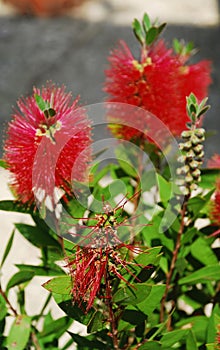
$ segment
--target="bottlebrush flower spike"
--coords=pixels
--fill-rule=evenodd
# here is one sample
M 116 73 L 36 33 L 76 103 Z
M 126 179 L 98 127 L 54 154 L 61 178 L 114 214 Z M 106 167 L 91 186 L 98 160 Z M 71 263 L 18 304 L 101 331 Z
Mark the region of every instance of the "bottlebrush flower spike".
M 54 198 L 55 187 L 61 188 L 68 192 L 71 192 L 71 180 L 84 180 L 84 178 L 90 157 L 90 152 L 89 147 L 91 142 L 90 135 L 91 127 L 83 109 L 77 107 L 78 99 L 73 101 L 70 93 L 65 92 L 65 86 L 59 87 L 52 83 L 49 83 L 41 89 L 34 88 L 31 96 L 19 99 L 17 103 L 19 109 L 14 113 L 13 118 L 8 127 L 4 158 L 7 162 L 8 168 L 13 175 L 12 187 L 19 200 L 29 204 L 34 202 L 34 190 L 36 195 L 40 201 L 46 201 L 48 208 L 52 209 Z M 77 160 L 77 165 L 72 175 L 73 165 Z M 37 170 L 32 178 L 34 166 Z
M 163 40 L 156 41 L 159 32 L 153 41 L 148 39 L 152 36 L 148 34 L 150 25 L 147 21 L 146 42 L 144 38 L 144 28 L 141 32 L 140 22 L 136 31 L 136 35 L 141 43 L 140 58 L 136 59 L 125 42 L 121 41 L 118 47 L 112 51 L 109 57 L 110 66 L 106 71 L 106 80 L 104 90 L 108 93 L 108 102 L 118 102 L 130 104 L 137 106 L 149 111 L 161 120 L 170 130 L 174 136 L 179 136 L 184 129 L 189 119 L 186 112 L 185 103 L 186 98 L 192 91 L 200 101 L 207 96 L 207 90 L 211 81 L 210 74 L 210 62 L 206 60 L 201 61 L 195 64 L 188 64 L 189 52 L 182 50 L 178 53 L 166 46 Z M 117 137 L 127 139 L 135 136 L 135 130 L 131 133 L 128 128 L 116 126 L 112 126 L 111 130 Z M 149 126 L 146 120 L 136 121 L 142 124 L 142 131 L 147 130 Z M 122 122 L 126 125 L 126 119 L 134 117 L 126 114 Z M 114 117 L 110 120 L 114 124 Z M 152 33 L 157 32 L 153 29 Z

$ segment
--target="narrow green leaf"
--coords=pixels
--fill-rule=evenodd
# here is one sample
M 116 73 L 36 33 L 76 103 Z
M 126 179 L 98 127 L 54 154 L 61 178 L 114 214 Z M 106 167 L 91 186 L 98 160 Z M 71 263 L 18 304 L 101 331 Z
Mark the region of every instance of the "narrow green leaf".
M 42 286 L 49 291 L 54 293 L 68 295 L 70 294 L 72 287 L 72 281 L 71 277 L 66 275 L 67 276 L 54 277 L 56 278 L 51 279 L 43 284 Z
M 153 341 L 149 341 L 139 347 L 139 350 L 158 350 L 162 349 L 161 344 L 159 342 Z
M 2 267 L 9 253 L 12 246 L 13 241 L 14 237 L 15 230 L 14 229 L 10 237 L 5 250 L 4 253 L 0 266 Z
M 38 335 L 39 339 L 48 337 L 49 336 L 53 336 L 49 338 L 51 342 L 53 339 L 57 339 L 68 329 L 72 322 L 67 316 L 65 316 L 55 320 L 53 320 L 45 325 L 44 324 L 44 328 L 40 334 Z
M 6 345 L 8 350 L 22 350 L 26 349 L 26 346 L 30 335 L 31 329 L 31 317 L 24 315 L 20 315 L 18 316 L 17 316 L 9 332 L 9 334 L 7 338 L 6 339 Z
M 48 266 L 27 265 L 25 264 L 16 264 L 16 267 L 18 267 L 20 271 L 24 271 L 22 270 L 28 271 L 32 271 L 37 276 L 48 276 L 63 275 L 65 274 L 63 270 L 58 266 L 54 264 L 52 266 L 52 264 Z
M 135 35 L 140 43 L 143 44 L 144 42 L 144 36 L 141 24 L 137 19 L 134 19 L 133 23 L 132 24 L 133 30 Z
M 72 319 L 77 321 L 85 325 L 89 325 L 88 324 L 95 311 L 92 307 L 87 313 L 83 312 L 82 308 L 79 308 L 75 303 L 74 305 L 70 295 L 64 295 L 53 293 L 53 296 L 55 300 L 58 305 L 66 314 L 66 315 Z
M 196 343 L 196 339 L 194 334 L 190 329 L 186 339 L 186 350 L 198 350 L 197 344 Z
M 208 281 L 219 281 L 220 279 L 220 265 L 211 265 L 202 268 L 192 273 L 187 276 L 180 279 L 179 282 L 180 285 L 185 284 L 189 284 L 204 283 Z
M 171 192 L 172 184 L 164 179 L 160 174 L 157 174 L 156 177 L 157 177 L 157 181 L 159 189 L 159 192 L 160 198 L 163 203 L 167 203 L 170 199 L 171 195 Z
M 44 100 L 40 95 L 36 94 L 34 95 L 36 103 L 40 110 L 44 112 L 46 110 L 50 107 L 49 102 Z
M 47 231 L 35 226 L 18 223 L 19 224 L 15 224 L 15 226 L 22 235 L 29 241 L 34 245 L 41 248 L 42 247 L 54 247 L 58 249 L 59 250 L 61 250 L 60 244 L 53 237 L 49 235 L 48 231 Z
M 218 264 L 218 259 L 216 255 L 214 253 L 210 245 L 210 243 L 207 239 L 200 237 L 196 240 L 195 240 L 191 246 L 191 252 L 193 256 L 194 257 L 203 264 L 206 265 L 213 265 Z M 203 252 L 202 254 L 200 253 Z
M 156 39 L 157 38 L 159 33 L 158 28 L 154 27 L 151 27 L 147 33 L 146 34 L 146 44 L 149 45 L 153 43 Z
M 150 316 L 155 309 L 160 305 L 160 302 L 163 296 L 166 286 L 164 285 L 153 285 L 149 295 L 145 300 L 137 305 L 138 309 L 148 316 Z
M 145 29 L 145 33 L 147 33 L 151 26 L 151 22 L 149 17 L 146 12 L 143 17 L 143 22 L 142 20 L 144 31 Z
M 187 329 L 180 329 L 182 330 L 178 330 L 172 331 L 163 335 L 160 341 L 162 344 L 162 349 L 171 347 L 172 346 L 187 336 L 187 333 L 190 331 Z
M 87 329 L 88 333 L 92 333 L 100 330 L 103 329 L 104 325 L 104 321 L 106 316 L 100 311 L 96 311 L 93 315 L 88 324 L 88 325 Z
M 90 340 L 85 337 L 81 336 L 78 334 L 74 334 L 70 332 L 67 333 L 73 338 L 73 339 L 76 344 L 77 342 L 78 348 L 79 349 L 92 349 L 96 350 L 98 349 L 102 350 L 105 349 L 105 344 L 97 340 Z
M 7 291 L 11 288 L 12 288 L 17 285 L 22 284 L 26 282 L 31 280 L 34 276 L 36 274 L 32 271 L 26 270 L 28 271 L 23 270 L 25 271 L 20 271 L 13 275 L 9 281 L 7 285 L 6 290 Z
M 122 316 L 122 320 L 127 322 L 131 324 L 132 325 L 139 325 L 143 323 L 147 318 L 147 316 L 143 313 L 139 311 L 135 310 L 132 310 L 128 308 L 129 309 L 125 309 Z
M 158 35 L 163 31 L 166 26 L 166 23 L 161 24 L 158 28 Z
M 142 283 L 137 283 L 132 287 L 127 285 L 117 290 L 117 291 L 113 296 L 113 301 L 122 305 L 136 305 L 143 301 L 147 298 L 150 293 L 152 286 L 148 284 Z
M 5 317 L 7 314 L 7 307 L 6 302 L 2 295 L 0 293 L 0 321 L 2 321 Z
M 204 114 L 210 109 L 210 105 L 208 105 L 203 108 L 202 109 L 197 115 L 197 118 L 199 118 Z
M 0 202 L 0 210 L 6 211 L 17 212 L 26 213 L 26 214 L 31 212 L 31 209 L 29 208 L 27 208 L 18 201 L 8 200 L 3 200 L 1 201 Z
M 0 159 L 0 167 L 6 169 L 7 168 L 7 164 L 5 160 L 4 159 Z

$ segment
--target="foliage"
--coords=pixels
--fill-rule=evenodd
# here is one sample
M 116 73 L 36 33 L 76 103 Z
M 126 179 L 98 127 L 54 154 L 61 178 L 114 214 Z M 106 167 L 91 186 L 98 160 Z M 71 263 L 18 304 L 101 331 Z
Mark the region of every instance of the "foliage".
M 55 227 L 51 227 L 45 219 L 45 215 L 52 215 L 49 211 L 42 217 L 41 207 L 37 207 L 32 203 L 28 205 L 15 200 L 0 201 L 0 210 L 12 212 L 26 213 L 33 219 L 33 224 L 16 223 L 1 260 L 1 269 L 7 262 L 7 258 L 14 243 L 15 229 L 31 244 L 39 249 L 40 261 L 39 265 L 16 264 L 18 271 L 10 278 L 4 289 L 0 284 L 0 348 L 12 350 L 35 349 L 60 349 L 60 338 L 66 333 L 66 343 L 62 346 L 62 350 L 75 348 L 81 350 L 93 349 L 188 350 L 218 349 L 220 316 L 219 297 L 219 287 L 220 275 L 219 256 L 220 250 L 216 244 L 219 228 L 210 223 L 210 205 L 215 188 L 215 180 L 220 177 L 219 169 L 204 169 L 203 164 L 203 151 L 204 131 L 198 125 L 199 118 L 208 110 L 207 99 L 198 102 L 193 92 L 187 99 L 187 112 L 191 121 L 182 135 L 183 141 L 180 145 L 181 157 L 175 183 L 167 161 L 160 150 L 147 139 L 137 145 L 148 156 L 145 160 L 132 148 L 123 155 L 124 150 L 119 143 L 116 149 L 116 162 L 105 165 L 96 163 L 90 168 L 90 199 L 88 203 L 86 184 L 79 183 L 78 192 L 70 193 L 63 193 L 60 200 L 66 212 L 64 216 L 55 217 L 61 233 L 57 235 Z M 27 300 L 26 289 L 35 276 L 48 276 L 48 281 L 38 288 L 45 288 L 48 292 L 48 296 L 39 313 L 31 316 L 27 314 L 26 307 Z M 146 14 L 142 24 L 136 20 L 133 25 L 135 33 L 141 43 L 149 45 L 157 38 L 164 26 L 152 26 Z M 49 102 L 44 100 L 40 95 L 35 95 L 36 104 L 47 120 L 54 117 L 54 111 Z M 48 306 L 52 297 L 65 315 L 55 320 Z M 75 320 L 86 327 L 86 335 L 75 333 L 69 328 Z M 10 315 L 14 320 L 7 335 L 4 329 Z M 17 296 L 17 305 L 12 304 L 10 297 L 13 289 Z M 150 161 L 154 163 L 154 169 L 146 172 L 143 165 L 147 165 Z M 0 165 L 5 166 L 3 160 Z

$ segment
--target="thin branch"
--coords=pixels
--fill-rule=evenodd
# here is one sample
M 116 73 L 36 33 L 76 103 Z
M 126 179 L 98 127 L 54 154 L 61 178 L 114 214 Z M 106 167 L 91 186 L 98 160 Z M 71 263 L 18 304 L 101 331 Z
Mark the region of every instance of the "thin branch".
M 106 304 L 108 308 L 109 316 L 109 321 L 111 328 L 111 332 L 114 348 L 115 350 L 119 350 L 118 337 L 117 323 L 115 317 L 113 309 L 112 295 L 111 291 L 111 287 L 108 269 L 108 264 L 107 266 L 105 275 L 106 293 Z
M 184 231 L 185 224 L 184 220 L 186 215 L 188 201 L 190 197 L 190 195 L 186 195 L 188 196 L 185 196 L 181 211 L 181 220 L 180 227 L 178 232 L 177 237 L 175 248 L 173 252 L 173 254 L 169 271 L 167 274 L 166 285 L 165 291 L 163 297 L 161 301 L 160 318 L 160 323 L 164 322 L 165 310 L 165 305 L 167 298 L 168 293 L 171 287 L 171 282 L 175 269 L 176 262 L 178 257 L 179 250 L 181 245 L 181 238 Z
M 10 309 L 17 318 L 18 314 L 15 308 L 13 307 L 4 291 L 2 289 L 0 285 L 0 293 L 5 300 L 8 305 Z

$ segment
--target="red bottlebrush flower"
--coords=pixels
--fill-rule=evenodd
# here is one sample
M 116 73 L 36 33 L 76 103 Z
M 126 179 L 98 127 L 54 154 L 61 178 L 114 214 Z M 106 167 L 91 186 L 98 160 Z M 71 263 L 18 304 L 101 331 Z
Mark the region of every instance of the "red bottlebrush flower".
M 196 95 L 199 101 L 206 97 L 207 93 L 207 89 L 211 81 L 210 76 L 210 62 L 205 60 L 193 65 L 187 65 L 187 57 L 179 54 L 175 54 L 172 49 L 168 49 L 162 40 L 146 49 L 142 49 L 140 61 L 136 60 L 125 42 L 120 42 L 119 47 L 112 52 L 109 58 L 110 67 L 106 72 L 106 80 L 104 89 L 109 95 L 108 102 L 118 102 L 135 105 L 149 111 L 162 121 L 170 130 L 174 136 L 179 136 L 184 129 L 189 119 L 186 112 L 186 97 L 192 92 Z M 127 127 L 117 125 L 116 127 L 112 126 L 112 130 L 115 135 L 120 138 L 129 139 L 135 136 L 139 137 L 140 131 L 131 130 Z M 134 123 L 144 132 L 150 128 L 155 128 L 146 119 L 141 117 Z M 123 123 L 133 121 L 135 116 L 126 114 L 120 118 Z M 114 123 L 114 117 L 109 121 Z
M 218 179 L 216 183 L 216 190 L 213 201 L 211 206 L 211 210 L 210 217 L 212 221 L 215 225 L 220 226 L 220 179 Z
M 209 168 L 220 169 L 220 155 L 216 154 L 208 161 L 207 165 L 208 167 Z
M 5 146 L 5 155 L 4 157 L 13 176 L 12 187 L 19 200 L 28 204 L 34 202 L 34 192 L 40 202 L 46 201 L 50 209 L 55 200 L 54 197 L 55 186 L 61 188 L 68 192 L 71 190 L 71 180 L 77 180 L 81 181 L 85 179 L 85 174 L 90 158 L 90 151 L 89 147 L 91 142 L 90 135 L 91 128 L 89 122 L 83 109 L 77 107 L 78 99 L 72 101 L 71 93 L 66 93 L 64 86 L 58 88 L 55 84 L 49 83 L 41 89 L 34 88 L 31 96 L 19 99 L 17 103 L 19 109 L 13 114 L 13 119 L 9 124 Z M 36 100 L 37 95 L 48 107 L 47 111 L 42 110 Z M 73 168 L 76 163 L 78 165 Z

